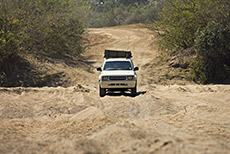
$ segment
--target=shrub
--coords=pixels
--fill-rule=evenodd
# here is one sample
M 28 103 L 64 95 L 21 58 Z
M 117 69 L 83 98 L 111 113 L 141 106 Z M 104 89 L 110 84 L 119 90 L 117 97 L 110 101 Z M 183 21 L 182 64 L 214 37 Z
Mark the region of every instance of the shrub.
M 81 45 L 82 35 L 84 32 L 84 22 L 83 18 L 85 14 L 82 14 L 82 5 L 86 5 L 81 3 L 77 0 L 32 0 L 2 0 L 0 3 L 0 29 L 1 27 L 0 36 L 0 61 L 14 54 L 38 54 L 40 55 L 60 57 L 68 54 L 76 56 L 80 54 L 83 51 Z
M 200 32 L 196 40 L 197 47 L 196 50 L 197 55 L 196 59 L 197 63 L 193 63 L 194 77 L 194 81 L 199 81 L 203 83 L 207 83 L 214 82 L 221 83 L 225 81 L 230 78 L 230 43 L 229 45 L 230 37 L 230 25 L 228 20 L 227 20 L 223 22 L 225 23 L 217 22 L 213 21 L 209 23 L 208 24 L 206 28 Z
M 130 1 L 124 0 L 117 1 L 111 0 L 107 0 L 102 4 L 96 4 L 98 5 L 93 4 L 91 5 L 92 9 L 92 11 L 89 17 L 89 27 L 101 27 L 112 26 L 128 24 L 143 23 L 152 23 L 159 19 L 157 18 L 159 17 L 158 13 L 162 6 L 162 0 L 154 0 L 156 1 L 150 3 L 150 1 L 144 0 L 128 0 Z
M 191 60 L 192 76 L 193 80 L 197 82 L 203 83 L 207 83 L 226 82 L 230 77 L 230 47 L 229 43 L 230 39 L 230 4 L 229 0 L 164 0 L 164 5 L 161 16 L 161 20 L 157 24 L 158 27 L 162 35 L 162 38 L 160 42 L 160 47 L 166 51 L 171 54 L 177 54 L 181 52 L 190 52 L 192 51 L 187 49 L 195 49 L 195 59 Z

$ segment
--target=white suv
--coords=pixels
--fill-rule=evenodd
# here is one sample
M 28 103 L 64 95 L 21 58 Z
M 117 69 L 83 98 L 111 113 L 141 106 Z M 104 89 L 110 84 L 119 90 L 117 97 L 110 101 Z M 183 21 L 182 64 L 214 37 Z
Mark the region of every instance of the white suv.
M 99 77 L 99 93 L 100 97 L 106 96 L 105 95 L 107 90 L 114 91 L 122 91 L 130 89 L 131 91 L 131 95 L 134 96 L 136 95 L 137 83 L 137 76 L 135 71 L 139 70 L 139 68 L 134 66 L 131 58 L 132 56 L 130 51 L 125 51 L 109 50 L 105 50 L 105 57 L 104 55 L 105 60 L 102 68 L 100 67 L 97 68 L 98 71 L 102 71 Z

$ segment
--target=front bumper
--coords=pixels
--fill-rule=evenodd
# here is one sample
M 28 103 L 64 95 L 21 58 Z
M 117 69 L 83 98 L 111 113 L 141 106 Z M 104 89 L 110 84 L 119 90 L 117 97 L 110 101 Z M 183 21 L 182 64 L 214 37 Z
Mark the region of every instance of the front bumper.
M 131 81 L 100 81 L 100 84 L 101 88 L 110 89 L 124 88 L 125 89 L 134 88 L 136 86 L 136 82 L 138 81 L 133 80 Z

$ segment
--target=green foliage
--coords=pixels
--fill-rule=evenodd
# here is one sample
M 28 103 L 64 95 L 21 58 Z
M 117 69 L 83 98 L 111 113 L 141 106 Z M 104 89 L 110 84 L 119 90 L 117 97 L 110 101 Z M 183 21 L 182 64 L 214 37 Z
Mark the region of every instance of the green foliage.
M 8 2 L 8 4 L 1 1 L 0 4 L 0 45 L 0 63 L 6 58 L 10 55 L 16 52 L 17 54 L 20 50 L 20 42 L 21 44 L 20 35 L 20 25 L 19 21 L 14 15 L 15 11 L 16 12 L 14 7 L 12 8 L 9 6 L 13 2 Z M 10 13 L 8 13 L 10 8 L 11 9 L 12 9 L 12 12 Z
M 194 41 L 196 37 L 196 32 L 200 29 L 204 28 L 209 18 L 212 18 L 212 14 L 211 14 L 209 9 L 212 9 L 212 5 L 209 0 L 192 0 L 194 1 L 188 0 L 164 0 L 164 7 L 161 14 L 161 18 L 162 20 L 157 23 L 157 24 L 164 33 L 163 34 L 164 36 L 161 42 L 161 45 L 162 49 L 176 50 L 181 49 L 185 49 L 190 47 L 194 45 Z
M 197 52 L 196 64 L 194 63 L 193 65 L 195 77 L 194 79 L 203 83 L 212 82 L 223 82 L 227 80 L 225 79 L 230 79 L 230 43 L 229 45 L 230 37 L 230 19 L 228 16 L 228 20 L 226 20 L 218 22 L 213 21 L 213 22 L 208 23 L 207 27 L 200 32 L 196 40 L 197 45 L 196 54 Z
M 67 54 L 76 56 L 80 54 L 83 50 L 81 45 L 82 35 L 84 32 L 84 27 L 85 19 L 83 18 L 86 14 L 83 12 L 88 9 L 86 4 L 77 0 L 1 0 L 0 5 L 0 63 L 6 59 L 10 56 L 16 54 L 32 54 L 49 56 L 56 57 L 61 57 Z
M 162 38 L 160 42 L 161 48 L 172 53 L 177 54 L 181 51 L 186 52 L 192 50 L 183 50 L 186 49 L 195 49 L 195 56 L 196 58 L 191 61 L 191 66 L 193 70 L 192 75 L 194 81 L 203 83 L 218 82 L 223 82 L 230 78 L 230 48 L 229 44 L 230 38 L 230 24 L 229 26 L 230 18 L 230 2 L 226 0 L 164 0 L 164 5 L 161 16 L 161 20 L 157 24 L 162 35 Z
M 158 13 L 161 8 L 162 2 L 161 4 L 161 0 L 155 0 L 150 3 L 149 1 L 145 0 L 121 0 L 117 1 L 111 0 L 104 0 L 104 1 L 101 5 L 100 3 L 96 5 L 94 4 L 91 5 L 92 9 L 92 11 L 89 17 L 89 26 L 92 27 L 102 27 L 120 25 L 139 23 L 152 23 L 157 20 L 159 16 Z

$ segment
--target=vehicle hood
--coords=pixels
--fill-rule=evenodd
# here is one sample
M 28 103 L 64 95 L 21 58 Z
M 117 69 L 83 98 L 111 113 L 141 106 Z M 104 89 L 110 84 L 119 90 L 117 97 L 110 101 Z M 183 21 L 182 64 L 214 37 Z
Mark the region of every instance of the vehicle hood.
M 101 76 L 116 76 L 129 75 L 135 75 L 135 72 L 133 71 L 102 71 Z

